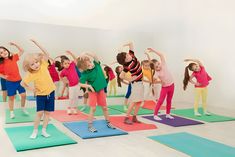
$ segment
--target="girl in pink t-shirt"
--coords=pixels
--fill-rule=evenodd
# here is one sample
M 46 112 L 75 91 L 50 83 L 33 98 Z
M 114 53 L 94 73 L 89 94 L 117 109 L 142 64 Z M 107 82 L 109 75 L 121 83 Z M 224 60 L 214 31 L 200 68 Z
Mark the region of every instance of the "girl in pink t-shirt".
M 207 92 L 208 94 L 207 86 L 209 85 L 209 81 L 212 79 L 205 70 L 204 66 L 202 64 L 199 60 L 193 59 L 185 59 L 185 63 L 189 61 L 194 63 L 190 63 L 185 69 L 185 73 L 183 83 L 183 88 L 185 91 L 188 84 L 188 82 L 189 82 L 195 85 L 195 91 L 194 110 L 194 115 L 197 116 L 201 116 L 201 115 L 198 111 L 198 106 L 200 95 L 202 98 L 202 103 L 204 114 L 205 115 L 210 115 L 210 114 L 207 110 Z M 190 77 L 189 75 L 189 70 L 193 72 Z M 196 80 L 196 82 L 192 79 L 195 78 Z
M 159 110 L 163 103 L 166 97 L 166 103 L 167 101 L 166 108 L 166 118 L 170 119 L 174 119 L 174 117 L 170 115 L 171 108 L 173 95 L 174 93 L 174 81 L 172 75 L 169 71 L 166 64 L 165 58 L 162 53 L 161 53 L 158 51 L 153 50 L 155 49 L 149 48 L 147 49 L 147 53 L 152 52 L 159 56 L 161 61 L 161 63 L 156 60 L 153 60 L 153 61 L 155 68 L 155 73 L 154 78 L 159 78 L 161 81 L 162 86 L 159 99 L 155 108 L 154 115 L 154 119 L 157 120 L 162 120 L 158 115 Z M 157 81 L 153 83 L 160 83 L 156 80 L 154 81 Z
M 61 58 L 61 65 L 63 66 L 63 70 L 61 71 L 60 76 L 65 83 L 68 82 L 69 86 L 69 104 L 67 109 L 67 113 L 70 115 L 71 114 L 77 114 L 77 109 L 78 97 L 81 96 L 82 96 L 82 92 L 78 83 L 79 83 L 79 79 L 78 75 L 76 71 L 76 62 L 77 62 L 76 58 L 70 51 L 66 51 L 67 53 L 67 54 L 71 55 L 74 59 L 74 61 L 70 62 L 72 61 L 68 60 L 70 59 L 65 57 Z

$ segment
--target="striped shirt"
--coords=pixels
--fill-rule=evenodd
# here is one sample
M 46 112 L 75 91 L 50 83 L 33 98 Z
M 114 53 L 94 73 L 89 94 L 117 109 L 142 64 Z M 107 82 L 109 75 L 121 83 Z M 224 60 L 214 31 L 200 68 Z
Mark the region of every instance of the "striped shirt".
M 132 60 L 124 65 L 123 68 L 124 68 L 123 71 L 126 72 L 130 72 L 132 77 L 134 76 L 138 76 L 137 77 L 133 82 L 135 82 L 142 81 L 143 75 L 142 69 L 140 63 L 135 56 L 133 51 L 131 50 L 129 50 L 129 54 L 132 56 Z

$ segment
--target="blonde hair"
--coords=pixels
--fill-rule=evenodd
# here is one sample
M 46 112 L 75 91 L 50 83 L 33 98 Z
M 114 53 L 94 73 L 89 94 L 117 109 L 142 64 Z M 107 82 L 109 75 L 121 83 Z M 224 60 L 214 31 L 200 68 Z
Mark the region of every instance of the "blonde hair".
M 24 59 L 23 63 L 23 67 L 24 71 L 26 71 L 27 73 L 27 71 L 31 73 L 35 71 L 34 70 L 30 68 L 30 61 L 35 60 L 39 61 L 41 65 L 43 54 L 39 53 L 29 53 L 31 54 L 27 54 Z
M 77 67 L 83 71 L 87 70 L 88 68 L 86 62 L 86 61 L 91 60 L 89 58 L 85 57 L 78 57 L 77 60 Z

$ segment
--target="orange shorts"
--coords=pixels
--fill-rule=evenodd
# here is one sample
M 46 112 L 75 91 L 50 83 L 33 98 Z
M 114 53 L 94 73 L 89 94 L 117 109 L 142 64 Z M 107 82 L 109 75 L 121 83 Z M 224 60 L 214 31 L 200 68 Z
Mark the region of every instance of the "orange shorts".
M 106 98 L 106 94 L 105 94 L 104 90 L 102 90 L 98 92 L 89 92 L 89 101 L 88 99 L 89 103 L 90 108 L 91 107 L 95 107 L 97 103 L 98 106 L 107 106 Z

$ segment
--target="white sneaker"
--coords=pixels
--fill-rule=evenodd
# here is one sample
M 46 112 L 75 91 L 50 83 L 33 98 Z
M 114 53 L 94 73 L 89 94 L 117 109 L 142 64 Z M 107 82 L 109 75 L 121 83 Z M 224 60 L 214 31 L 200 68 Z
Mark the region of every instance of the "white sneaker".
M 51 135 L 46 132 L 47 131 L 43 129 L 41 135 L 46 138 L 50 137 Z
M 30 138 L 32 139 L 36 139 L 37 138 L 38 130 L 35 129 L 31 135 Z
M 11 113 L 10 111 L 10 118 L 12 119 L 16 118 L 15 117 L 13 110 Z
M 166 114 L 166 118 L 169 119 L 173 120 L 175 118 L 169 114 Z
M 67 109 L 67 114 L 70 115 L 72 114 L 71 109 Z
M 195 114 L 193 115 L 197 116 L 201 116 L 201 114 L 197 111 L 193 113 Z
M 209 116 L 211 116 L 211 112 L 210 114 L 207 110 L 206 112 L 205 110 L 204 115 Z
M 22 112 L 26 115 L 29 115 L 29 112 L 24 108 L 22 108 Z
M 72 114 L 76 114 L 75 115 L 78 113 L 77 110 L 78 109 L 72 109 Z
M 159 116 L 155 115 L 154 114 L 154 118 L 153 116 L 154 120 L 161 121 L 162 120 Z

